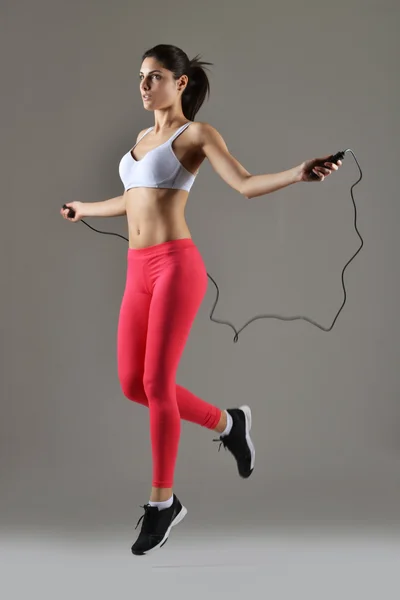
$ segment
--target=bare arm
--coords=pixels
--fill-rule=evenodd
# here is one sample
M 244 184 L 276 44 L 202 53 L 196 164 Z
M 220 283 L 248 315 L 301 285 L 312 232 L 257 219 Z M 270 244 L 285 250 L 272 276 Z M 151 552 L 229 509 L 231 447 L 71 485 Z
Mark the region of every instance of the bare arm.
M 87 217 L 109 217 L 122 216 L 126 214 L 126 198 L 124 194 L 111 199 L 98 202 L 86 202 L 82 203 L 82 216 Z
M 272 174 L 254 175 L 250 174 L 237 159 L 231 155 L 222 136 L 214 127 L 207 123 L 200 123 L 199 134 L 199 140 L 203 153 L 209 160 L 213 168 L 220 177 L 229 185 L 247 198 L 251 198 L 270 193 L 299 181 L 300 173 L 300 166 L 281 172 Z

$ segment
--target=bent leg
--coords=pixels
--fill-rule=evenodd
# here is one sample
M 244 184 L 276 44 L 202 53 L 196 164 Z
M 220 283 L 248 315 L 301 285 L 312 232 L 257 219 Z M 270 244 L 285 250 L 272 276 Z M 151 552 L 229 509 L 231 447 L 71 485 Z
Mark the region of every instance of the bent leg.
M 163 259 L 153 273 L 152 298 L 150 306 L 145 359 L 144 388 L 149 402 L 150 418 L 150 432 L 153 456 L 153 487 L 172 488 L 174 472 L 180 437 L 180 417 L 215 429 L 221 415 L 221 410 L 199 399 L 184 388 L 176 385 L 176 374 L 180 360 L 194 320 L 205 294 L 207 286 L 207 274 L 197 249 L 194 245 L 175 256 Z
M 143 383 L 147 336 L 150 307 L 152 297 L 148 292 L 141 289 L 137 283 L 141 273 L 139 268 L 128 265 L 127 283 L 120 310 L 117 335 L 117 364 L 118 376 L 122 392 L 127 399 L 148 407 L 149 404 Z M 175 383 L 175 395 L 179 410 L 180 418 L 211 430 L 215 429 L 221 416 L 221 409 L 203 400 L 184 387 Z

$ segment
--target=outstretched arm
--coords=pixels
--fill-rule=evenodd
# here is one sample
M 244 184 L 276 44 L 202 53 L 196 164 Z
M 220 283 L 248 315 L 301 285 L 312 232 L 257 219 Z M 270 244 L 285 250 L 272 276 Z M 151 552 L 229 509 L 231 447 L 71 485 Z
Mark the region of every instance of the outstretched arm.
M 278 173 L 255 175 L 250 174 L 237 159 L 231 155 L 222 136 L 214 127 L 207 123 L 199 123 L 199 142 L 204 154 L 209 160 L 216 173 L 229 185 L 248 199 L 270 193 L 300 181 L 307 181 L 314 162 L 316 163 L 322 159 L 315 159 Z M 321 181 L 334 170 L 338 168 L 335 164 L 331 168 L 317 167 L 316 171 L 319 175 Z

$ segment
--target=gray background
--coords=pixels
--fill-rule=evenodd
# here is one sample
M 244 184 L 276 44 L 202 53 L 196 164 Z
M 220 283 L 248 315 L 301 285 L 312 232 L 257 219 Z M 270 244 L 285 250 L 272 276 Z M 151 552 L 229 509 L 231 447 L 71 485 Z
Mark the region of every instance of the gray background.
M 308 159 L 351 147 L 363 170 L 363 180 L 354 189 L 359 229 L 366 245 L 344 273 L 348 299 L 331 333 L 326 333 L 304 321 L 258 320 L 245 327 L 235 345 L 233 329 L 208 320 L 217 292 L 211 280 L 181 361 L 177 380 L 201 397 L 224 408 L 249 403 L 254 415 L 253 437 L 257 451 L 255 472 L 249 481 L 239 479 L 233 458 L 212 442 L 213 433 L 183 421 L 174 489 L 189 510 L 183 525 L 173 533 L 167 546 L 146 564 L 190 564 L 199 540 L 211 545 L 195 564 L 216 566 L 228 539 L 239 553 L 228 564 L 244 559 L 234 541 L 250 539 L 246 554 L 269 565 L 273 552 L 253 541 L 288 535 L 365 534 L 369 541 L 382 533 L 398 536 L 400 509 L 399 339 L 398 228 L 400 216 L 398 193 L 399 78 L 397 69 L 399 9 L 394 1 L 231 3 L 153 2 L 1 1 L 2 122 L 1 303 L 1 535 L 9 565 L 23 556 L 29 565 L 43 539 L 82 549 L 86 541 L 119 537 L 115 547 L 131 569 L 139 569 L 129 549 L 138 532 L 133 530 L 152 487 L 148 410 L 123 398 L 116 375 L 116 327 L 125 282 L 127 241 L 95 233 L 81 223 L 69 224 L 58 213 L 64 201 L 101 201 L 123 193 L 117 165 L 140 131 L 154 123 L 153 113 L 143 111 L 138 78 L 142 53 L 157 43 L 171 43 L 214 64 L 209 73 L 212 94 L 195 118 L 210 123 L 222 134 L 232 154 L 253 174 L 283 171 Z M 213 317 L 232 322 L 237 330 L 256 314 L 305 315 L 328 328 L 342 304 L 341 269 L 361 244 L 355 230 L 350 188 L 360 175 L 353 157 L 347 153 L 342 169 L 321 184 L 300 184 L 248 201 L 224 183 L 205 161 L 188 200 L 186 216 L 191 233 L 221 294 Z M 96 228 L 128 236 L 125 218 L 86 219 Z M 51 587 L 43 571 L 34 571 L 44 592 Z M 109 597 L 103 581 L 96 597 Z M 230 577 L 222 577 L 222 589 L 228 593 Z

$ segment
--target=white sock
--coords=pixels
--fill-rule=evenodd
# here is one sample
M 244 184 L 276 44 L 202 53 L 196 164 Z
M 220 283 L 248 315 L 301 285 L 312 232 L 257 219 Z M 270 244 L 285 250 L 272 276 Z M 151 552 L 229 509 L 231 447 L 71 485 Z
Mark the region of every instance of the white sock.
M 225 436 L 229 434 L 232 428 L 233 422 L 232 416 L 226 411 L 223 411 L 226 413 L 227 417 L 227 425 L 225 429 L 220 435 L 221 436 Z
M 157 506 L 159 511 L 166 509 L 172 506 L 173 502 L 173 494 L 170 499 L 162 502 L 155 502 L 149 501 L 150 506 Z

